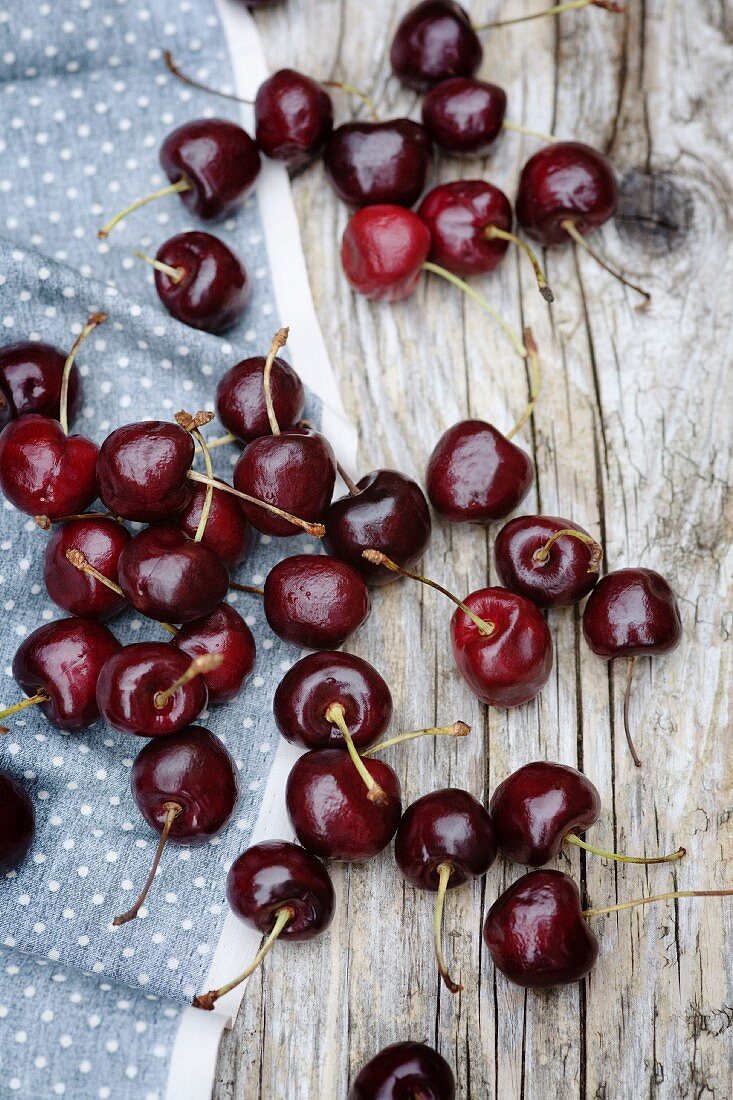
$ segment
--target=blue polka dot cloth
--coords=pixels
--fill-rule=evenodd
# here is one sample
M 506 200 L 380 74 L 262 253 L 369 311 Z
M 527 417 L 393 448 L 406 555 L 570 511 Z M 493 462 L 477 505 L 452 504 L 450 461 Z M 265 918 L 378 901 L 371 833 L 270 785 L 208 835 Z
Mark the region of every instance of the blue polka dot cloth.
M 196 331 L 172 319 L 157 298 L 150 269 L 133 256 L 136 248 L 154 252 L 169 235 L 202 226 L 174 194 L 137 210 L 103 242 L 96 231 L 119 207 L 167 183 L 158 165 L 158 149 L 167 132 L 193 117 L 238 117 L 237 107 L 188 88 L 167 73 L 161 53 L 170 48 L 180 66 L 196 78 L 230 88 L 232 77 L 225 35 L 211 0 L 0 0 L 0 344 L 39 339 L 67 350 L 91 313 L 103 309 L 109 316 L 78 353 L 85 400 L 74 429 L 101 442 L 112 429 L 131 420 L 173 417 L 177 410 L 212 410 L 216 381 L 229 366 L 250 354 L 265 354 L 280 323 L 257 192 L 235 217 L 210 229 L 241 256 L 253 282 L 254 294 L 242 321 L 222 338 Z M 271 715 L 271 694 L 298 654 L 270 633 L 257 597 L 232 591 L 228 597 L 254 631 L 258 651 L 254 673 L 238 700 L 204 714 L 200 721 L 222 739 L 236 760 L 242 793 L 227 830 L 204 847 L 169 846 L 140 918 L 115 930 L 111 918 L 129 907 L 146 876 L 158 838 L 139 815 L 129 789 L 131 765 L 144 741 L 115 732 L 101 722 L 81 734 L 62 734 L 33 707 L 6 719 L 10 732 L 0 739 L 0 768 L 22 782 L 34 802 L 37 818 L 36 841 L 23 865 L 0 881 L 0 1097 L 36 1099 L 65 1095 L 74 1100 L 165 1100 L 175 1071 L 173 1052 L 186 1016 L 193 1039 L 223 1022 L 186 1005 L 205 984 L 226 915 L 225 878 L 230 863 L 245 848 L 256 824 L 279 739 Z M 33 629 L 63 614 L 48 598 L 42 572 L 46 534 L 5 500 L 0 507 L 0 709 L 22 697 L 10 673 L 14 650 Z M 314 539 L 271 540 L 264 536 L 237 572 L 237 581 L 260 586 L 274 561 L 290 553 L 319 550 Z M 167 639 L 158 626 L 128 611 L 109 623 L 120 642 Z M 212 451 L 218 476 L 229 477 L 239 450 L 230 446 Z M 175 1089 L 176 1100 L 205 1096 L 192 1075 Z M 323 404 L 311 394 L 305 415 L 320 424 Z

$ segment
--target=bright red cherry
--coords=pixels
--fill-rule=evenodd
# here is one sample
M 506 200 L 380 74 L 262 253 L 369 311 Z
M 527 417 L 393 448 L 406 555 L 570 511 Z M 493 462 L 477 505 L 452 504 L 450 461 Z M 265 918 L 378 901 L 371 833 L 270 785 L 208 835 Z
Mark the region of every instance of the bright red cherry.
M 449 1065 L 437 1051 L 423 1043 L 407 1041 L 392 1044 L 382 1050 L 363 1066 L 351 1086 L 347 1100 L 408 1100 L 412 1097 L 422 1100 L 456 1100 L 455 1078 Z
M 217 387 L 216 396 L 217 415 L 228 431 L 244 443 L 248 443 L 260 436 L 272 434 L 264 392 L 264 374 L 266 359 L 263 355 L 243 360 L 232 367 L 223 375 Z M 304 413 L 305 391 L 299 376 L 284 359 L 277 357 L 272 361 L 269 382 L 274 414 L 281 431 L 288 431 L 294 428 Z
M 32 801 L 22 785 L 6 773 L 0 771 L 0 875 L 4 875 L 17 869 L 28 854 L 35 835 L 35 813 Z
M 63 352 L 48 344 L 30 341 L 24 341 L 0 348 L 0 393 L 6 400 L 5 411 L 0 406 L 0 427 L 10 420 L 30 413 L 35 413 L 55 419 L 59 419 L 62 381 L 66 357 Z M 81 410 L 83 395 L 81 380 L 77 366 L 73 365 L 70 370 L 68 384 L 68 423 L 73 424 Z
M 174 318 L 191 327 L 217 335 L 226 331 L 239 321 L 252 296 L 252 286 L 246 270 L 238 256 L 219 239 L 203 231 L 188 231 L 170 238 L 159 247 L 154 260 L 142 253 L 137 254 L 154 267 L 156 288 L 163 305 Z
M 284 162 L 291 170 L 308 164 L 320 154 L 333 129 L 333 105 L 330 97 L 321 84 L 309 77 L 292 69 L 283 69 L 274 73 L 259 86 L 255 101 L 255 133 L 258 146 L 267 157 Z
M 209 704 L 217 704 L 229 701 L 237 696 L 251 674 L 255 662 L 256 650 L 254 638 L 249 628 L 237 611 L 227 603 L 220 603 L 213 611 L 204 617 L 188 623 L 180 629 L 171 643 L 192 658 L 212 653 L 219 654 L 223 659 L 221 664 L 204 675 L 209 697 Z
M 213 492 L 207 520 L 200 542 L 218 556 L 230 572 L 246 559 L 252 544 L 252 533 L 239 500 L 225 491 Z M 194 483 L 188 504 L 182 513 L 176 516 L 173 524 L 192 540 L 196 534 L 201 518 L 208 487 Z
M 80 571 L 67 558 L 68 551 L 80 550 L 89 565 L 116 584 L 120 554 L 132 537 L 122 524 L 109 517 L 89 514 L 88 518 L 73 519 L 56 526 L 46 548 L 44 560 L 44 578 L 50 598 L 67 613 L 84 617 L 106 619 L 117 614 L 127 606 L 125 599 L 87 572 Z
M 100 497 L 110 511 L 126 519 L 150 523 L 170 519 L 188 507 L 193 487 L 187 476 L 195 455 L 195 447 L 190 433 L 177 424 L 153 420 L 128 424 L 113 431 L 102 444 L 97 463 L 97 481 Z
M 531 600 L 542 608 L 569 606 L 578 602 L 591 591 L 598 581 L 602 552 L 601 546 L 583 528 L 561 517 L 529 515 L 515 518 L 504 525 L 497 536 L 494 547 L 496 567 L 500 580 L 505 587 Z
M 421 92 L 450 77 L 459 76 L 472 77 L 479 67 L 483 56 L 483 48 L 473 28 L 468 12 L 453 0 L 422 0 L 405 15 L 399 24 L 391 46 L 390 59 L 392 70 L 402 84 Z
M 405 117 L 382 122 L 349 122 L 337 128 L 329 139 L 324 152 L 324 166 L 327 177 L 337 195 L 346 203 L 355 207 L 387 203 L 408 207 L 416 202 L 423 190 L 431 158 L 432 144 L 424 127 Z
M 431 246 L 430 231 L 418 215 L 397 205 L 373 205 L 360 210 L 349 221 L 342 240 L 341 257 L 346 278 L 351 286 L 369 299 L 395 301 L 409 296 L 415 289 Z
M 423 99 L 422 110 L 422 120 L 424 126 L 437 146 L 448 153 L 476 157 L 485 156 L 502 130 L 507 106 L 506 92 L 499 86 L 472 78 L 454 77 L 438 84 L 429 90 Z
M 209 614 L 227 595 L 230 575 L 223 562 L 209 546 L 189 538 L 174 527 L 150 527 L 134 536 L 123 549 L 118 564 L 119 583 L 127 599 L 138 612 L 159 621 L 188 623 Z
M 344 562 L 329 556 L 301 554 L 284 559 L 275 565 L 268 575 L 264 587 L 264 610 L 270 627 L 282 639 L 298 647 L 330 650 L 340 646 L 365 622 L 370 610 L 370 597 L 361 574 Z

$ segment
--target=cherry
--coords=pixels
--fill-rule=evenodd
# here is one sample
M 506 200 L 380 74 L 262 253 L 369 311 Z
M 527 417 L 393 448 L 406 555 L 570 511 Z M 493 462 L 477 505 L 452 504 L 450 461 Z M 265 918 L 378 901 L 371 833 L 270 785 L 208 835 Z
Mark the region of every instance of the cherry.
M 276 689 L 273 701 L 273 712 L 278 729 L 288 741 L 312 749 L 331 747 L 345 747 L 343 735 L 338 725 L 327 717 L 330 707 L 339 703 L 343 710 L 343 718 L 356 749 L 365 749 L 385 732 L 392 717 L 392 698 L 386 682 L 373 666 L 360 657 L 345 652 L 320 652 L 306 655 L 290 668 Z
M 602 804 L 597 789 L 583 773 L 565 765 L 547 762 L 533 762 L 520 768 L 507 777 L 496 789 L 491 799 L 489 808 L 499 848 L 506 857 L 514 862 L 534 867 L 543 866 L 558 855 L 565 841 L 585 850 L 619 862 L 636 863 L 656 863 L 676 861 L 686 854 L 683 847 L 669 855 L 650 857 L 631 857 L 591 846 L 577 836 L 597 822 Z
M 430 231 L 418 215 L 397 205 L 384 204 L 370 206 L 358 211 L 350 220 L 343 235 L 341 250 L 342 265 L 348 282 L 358 292 L 373 300 L 396 301 L 409 296 L 415 289 L 431 246 Z
M 150 527 L 134 536 L 123 549 L 119 559 L 119 583 L 127 599 L 138 612 L 159 621 L 190 622 L 210 613 L 227 595 L 230 575 L 223 562 L 209 546 L 191 539 L 172 526 Z
M 349 755 L 338 748 L 308 751 L 297 760 L 290 773 L 286 788 L 286 805 L 291 822 L 300 843 L 308 850 L 321 857 L 343 861 L 369 860 L 385 848 L 394 835 L 402 813 L 400 781 L 392 768 L 381 760 L 369 759 L 362 763 L 373 785 L 369 790 Z
M 267 576 L 264 588 L 264 611 L 271 629 L 286 642 L 304 648 L 329 650 L 340 646 L 365 622 L 370 610 L 370 597 L 361 575 L 351 566 L 333 557 L 303 554 L 284 559 L 276 564 Z
M 137 755 L 131 773 L 131 787 L 134 800 L 148 825 L 161 835 L 147 880 L 134 905 L 125 913 L 115 918 L 112 925 L 120 926 L 134 919 L 145 901 L 156 874 L 165 846 L 169 840 L 187 846 L 202 845 L 220 833 L 230 819 L 238 800 L 239 786 L 235 762 L 222 742 L 204 727 L 191 726 L 162 740 L 149 742 Z
M 19 646 L 12 663 L 12 675 L 28 698 L 0 712 L 0 720 L 33 705 L 37 705 L 51 723 L 60 729 L 77 732 L 93 724 L 99 717 L 96 695 L 97 680 L 107 660 L 120 651 L 121 645 L 106 626 L 92 619 L 66 618 L 45 624 L 30 633 Z
M 383 1049 L 363 1066 L 350 1088 L 347 1100 L 408 1100 L 411 1096 L 423 1100 L 456 1100 L 455 1078 L 449 1065 L 439 1053 L 424 1043 L 406 1041 L 392 1044 Z
M 160 149 L 160 164 L 172 184 L 132 203 L 108 222 L 99 232 L 99 238 L 105 238 L 120 221 L 133 211 L 158 198 L 177 193 L 189 211 L 205 221 L 221 220 L 235 213 L 251 191 L 260 172 L 261 162 L 256 144 L 242 128 L 229 120 L 216 118 L 192 120 L 179 127 L 167 136 Z
M 507 106 L 506 92 L 500 86 L 475 79 L 460 77 L 455 77 L 440 83 L 429 90 L 422 103 L 422 120 L 424 126 L 437 146 L 448 153 L 480 157 L 486 155 L 502 130 Z
M 187 476 L 194 458 L 195 446 L 190 433 L 177 424 L 153 420 L 125 425 L 111 432 L 102 444 L 97 463 L 97 482 L 100 498 L 110 510 L 126 519 L 144 522 L 172 519 L 189 506 L 193 487 Z
M 381 469 L 367 474 L 355 484 L 348 479 L 349 493 L 333 502 L 327 514 L 325 543 L 329 551 L 361 572 L 369 584 L 384 585 L 395 579 L 394 575 L 380 567 L 373 566 L 363 558 L 362 551 L 370 547 L 378 549 L 405 567 L 413 566 L 422 556 L 430 540 L 432 527 L 428 504 L 422 491 L 415 481 L 395 470 Z
M 337 128 L 327 142 L 324 154 L 324 166 L 327 177 L 337 195 L 347 204 L 357 207 L 388 203 L 409 207 L 416 202 L 423 190 L 431 158 L 432 144 L 424 127 L 406 117 L 383 122 L 349 122 Z
M 163 642 L 140 642 L 121 647 L 107 660 L 100 672 L 96 692 L 99 709 L 105 721 L 121 732 L 146 737 L 159 737 L 176 733 L 194 721 L 207 705 L 208 693 L 203 675 L 219 666 L 223 662 L 219 653 L 193 659 L 174 646 Z
M 4 875 L 17 869 L 27 856 L 35 836 L 35 813 L 32 801 L 23 787 L 9 775 L 0 770 L 0 875 Z
M 416 887 L 436 893 L 434 928 L 435 950 L 440 974 L 449 991 L 456 994 L 463 988 L 451 979 L 442 951 L 442 925 L 443 905 L 446 892 L 486 873 L 496 857 L 497 845 L 492 821 L 484 806 L 465 790 L 445 788 L 425 795 L 409 806 L 400 821 L 395 838 L 395 860 L 404 877 Z
M 546 622 L 536 605 L 523 597 L 499 587 L 484 588 L 470 593 L 463 602 L 436 582 L 403 569 L 379 552 L 368 550 L 364 554 L 369 560 L 434 588 L 457 605 L 451 620 L 451 637 L 454 659 L 459 671 L 475 695 L 487 705 L 506 707 L 521 705 L 532 700 L 546 684 L 552 668 L 553 656 L 551 637 Z
M 44 562 L 44 579 L 50 598 L 67 613 L 78 616 L 106 619 L 118 614 L 126 606 L 125 599 L 90 574 L 74 567 L 67 557 L 69 551 L 77 550 L 83 554 L 89 565 L 112 581 L 117 582 L 119 556 L 132 537 L 123 525 L 110 517 L 90 513 L 86 516 L 57 525 L 46 547 Z
M 0 404 L 0 428 L 9 420 L 32 412 L 55 419 L 59 419 L 61 390 L 66 354 L 49 344 L 24 341 L 0 348 L 0 395 L 6 400 L 5 409 Z M 69 374 L 68 395 L 68 419 L 70 424 L 75 421 L 81 410 L 83 395 L 81 379 L 77 367 L 73 365 Z
M 586 641 L 593 652 L 608 661 L 623 657 L 629 659 L 624 705 L 624 726 L 631 754 L 637 767 L 642 766 L 632 741 L 629 725 L 629 703 L 635 661 L 638 656 L 662 655 L 675 650 L 681 638 L 681 621 L 676 598 L 668 582 L 657 571 L 641 568 L 626 568 L 609 573 L 597 584 L 587 602 L 583 614 L 583 631 Z
M 238 918 L 268 937 L 248 968 L 236 979 L 220 988 L 194 998 L 193 1005 L 210 1011 L 218 999 L 248 978 L 260 964 L 278 938 L 300 941 L 310 939 L 323 932 L 331 922 L 335 906 L 335 896 L 330 877 L 319 860 L 299 846 L 285 841 L 272 840 L 253 845 L 236 859 L 227 875 L 227 893 L 229 904 Z
M 249 677 L 254 666 L 256 653 L 255 641 L 249 628 L 239 613 L 227 603 L 220 603 L 212 612 L 201 619 L 188 623 L 179 631 L 171 643 L 192 658 L 211 653 L 221 654 L 223 663 L 204 675 L 209 697 L 209 704 L 223 703 L 236 697 Z
M 239 500 L 225 491 L 212 492 L 210 508 L 200 542 L 214 552 L 221 560 L 228 570 L 232 571 L 246 559 L 252 544 L 252 533 Z M 194 483 L 188 504 L 182 513 L 175 517 L 174 525 L 192 540 L 196 536 L 202 516 L 209 487 Z M 226 487 L 226 483 L 219 481 L 219 486 Z
M 333 129 L 333 105 L 330 97 L 318 82 L 307 76 L 291 69 L 283 69 L 276 72 L 260 85 L 255 100 L 255 134 L 258 146 L 266 156 L 284 162 L 291 170 L 308 164 L 320 154 Z
M 245 268 L 239 257 L 220 240 L 212 235 L 201 231 L 188 231 L 169 238 L 158 250 L 154 259 L 141 252 L 135 253 L 155 269 L 155 283 L 158 294 L 167 311 L 177 320 L 193 328 L 216 334 L 225 332 L 239 321 L 252 296 L 252 286 Z
M 272 434 L 264 392 L 264 372 L 267 358 L 259 356 L 243 360 L 229 369 L 219 381 L 216 393 L 216 403 L 217 415 L 228 431 L 235 437 L 245 443 L 249 443 L 258 437 Z M 274 414 L 281 431 L 288 431 L 295 427 L 303 414 L 305 403 L 305 392 L 299 376 L 284 359 L 277 357 L 271 363 L 270 388 Z
M 391 46 L 390 59 L 392 70 L 401 83 L 420 92 L 425 91 L 433 85 L 453 76 L 473 76 L 479 67 L 483 56 L 483 48 L 472 26 L 468 13 L 454 0 L 422 0 L 403 17 L 399 24 Z
M 578 602 L 591 591 L 598 581 L 600 565 L 603 554 L 602 547 L 583 529 L 569 520 L 552 516 L 527 515 L 515 518 L 504 525 L 497 536 L 494 547 L 496 567 L 500 580 L 505 587 L 531 600 L 543 608 L 568 606 Z

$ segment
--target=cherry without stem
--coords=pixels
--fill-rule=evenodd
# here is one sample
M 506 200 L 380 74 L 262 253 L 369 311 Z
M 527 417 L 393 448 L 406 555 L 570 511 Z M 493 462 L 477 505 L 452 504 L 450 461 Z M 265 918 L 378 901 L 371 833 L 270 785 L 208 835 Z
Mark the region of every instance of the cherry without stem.
M 363 623 L 369 615 L 371 604 L 370 597 L 361 574 L 348 564 L 330 556 L 301 554 L 284 559 L 274 566 L 265 580 L 263 606 L 269 626 L 279 637 L 291 644 L 305 648 L 330 650 L 341 646 Z
M 411 1096 L 423 1100 L 455 1100 L 456 1095 L 454 1074 L 448 1063 L 436 1050 L 421 1042 L 404 1041 L 392 1044 L 382 1050 L 363 1066 L 351 1086 L 347 1100 L 408 1100 Z
M 0 875 L 4 875 L 17 869 L 25 859 L 32 845 L 35 835 L 35 810 L 31 799 L 23 786 L 11 776 L 0 770 Z
M 425 127 L 405 117 L 382 122 L 349 122 L 337 128 L 327 142 L 324 153 L 324 166 L 327 178 L 339 198 L 352 207 L 389 203 L 406 207 L 412 206 L 422 193 L 431 159 L 432 144 Z
M 10 420 L 30 413 L 34 413 L 56 419 L 60 418 L 60 404 L 62 380 L 67 355 L 49 344 L 23 341 L 0 348 L 0 396 L 5 400 L 5 405 L 0 404 L 0 429 Z M 83 395 L 81 379 L 77 366 L 73 364 L 69 373 L 67 414 L 69 425 L 75 421 L 81 410 Z

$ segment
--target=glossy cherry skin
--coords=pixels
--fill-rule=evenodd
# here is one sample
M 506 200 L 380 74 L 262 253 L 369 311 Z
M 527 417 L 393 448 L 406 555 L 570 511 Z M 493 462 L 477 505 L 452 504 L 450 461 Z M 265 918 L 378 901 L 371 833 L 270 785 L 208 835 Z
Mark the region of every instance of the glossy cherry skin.
M 431 158 L 432 145 L 426 130 L 419 124 L 404 117 L 384 122 L 349 122 L 337 128 L 329 139 L 324 152 L 324 166 L 327 177 L 337 195 L 346 203 L 355 207 L 388 203 L 408 207 L 416 202 L 423 190 Z
M 454 1074 L 450 1066 L 438 1052 L 424 1043 L 407 1041 L 391 1044 L 382 1050 L 363 1066 L 350 1088 L 347 1100 L 416 1100 L 455 1100 L 456 1095 Z
M 593 548 L 574 536 L 563 536 L 551 545 L 547 560 L 536 561 L 534 556 L 554 534 L 562 530 L 571 529 L 587 534 L 581 527 L 569 520 L 553 516 L 528 515 L 515 518 L 504 525 L 498 534 L 494 545 L 495 563 L 500 580 L 505 587 L 531 600 L 541 608 L 568 606 L 578 602 L 593 589 L 599 579 L 598 566 L 591 570 Z
M 590 596 L 583 613 L 583 630 L 586 641 L 594 653 L 606 659 L 664 654 L 676 649 L 681 637 L 681 621 L 676 598 L 668 582 L 657 571 L 641 568 L 615 570 L 601 579 Z
M 499 86 L 475 79 L 456 77 L 440 83 L 427 92 L 422 105 L 422 121 L 431 138 L 440 149 L 451 154 L 479 157 L 487 153 L 502 130 L 507 104 L 506 92 Z
M 110 511 L 126 519 L 150 523 L 162 520 L 171 520 L 189 505 L 193 487 L 187 476 L 194 459 L 195 447 L 191 434 L 175 423 L 154 420 L 127 424 L 113 431 L 103 442 L 97 462 L 96 476 L 100 499 Z
M 60 414 L 60 391 L 66 356 L 62 351 L 48 344 L 29 341 L 23 341 L 0 348 L 0 390 L 7 399 L 9 407 L 6 414 L 8 420 L 34 412 L 56 420 Z M 69 376 L 67 411 L 69 424 L 73 423 L 81 410 L 83 395 L 78 367 L 73 364 Z M 0 426 L 4 425 L 3 414 L 0 408 Z
M 210 234 L 199 231 L 189 231 L 177 235 L 164 242 L 155 254 L 157 260 L 183 272 L 182 278 L 175 279 L 165 272 L 156 269 L 154 275 L 157 292 L 166 309 L 174 318 L 191 327 L 214 334 L 222 334 L 239 321 L 252 296 L 252 287 L 246 270 L 240 259 L 221 241 Z
M 125 599 L 92 576 L 82 572 L 68 561 L 66 554 L 68 550 L 80 550 L 90 565 L 116 584 L 118 577 L 118 565 L 120 554 L 132 537 L 124 526 L 112 518 L 102 517 L 69 521 L 55 527 L 47 544 L 44 560 L 44 579 L 49 596 L 60 607 L 69 614 L 92 618 L 107 619 L 121 612 L 126 606 Z
M 266 359 L 258 356 L 243 360 L 229 369 L 218 383 L 216 394 L 217 415 L 228 431 L 244 443 L 248 443 L 259 437 L 271 434 L 264 393 L 264 370 Z M 270 376 L 270 390 L 276 419 L 281 432 L 293 429 L 304 413 L 305 393 L 301 379 L 289 364 L 283 359 L 277 357 L 273 361 Z
M 494 270 L 503 259 L 509 247 L 509 241 L 488 238 L 485 231 L 491 227 L 508 232 L 512 230 L 513 220 L 510 202 L 502 191 L 488 182 L 480 180 L 460 180 L 440 185 L 425 195 L 419 209 L 419 215 L 428 226 L 431 236 L 430 259 L 459 276 L 485 275 Z
M 400 206 L 386 204 L 366 207 L 358 211 L 350 220 L 343 235 L 341 250 L 342 265 L 348 282 L 357 292 L 372 300 L 396 301 L 408 297 L 415 289 L 431 246 L 430 231 L 419 216 Z
M 455 523 L 484 523 L 503 518 L 516 508 L 529 491 L 534 477 L 534 468 L 529 456 L 489 423 L 479 420 L 465 420 L 454 425 L 441 436 L 428 461 L 426 487 L 432 505 L 441 515 Z
M 229 120 L 217 118 L 190 120 L 170 133 L 163 142 L 160 151 L 160 165 L 173 184 L 184 177 L 191 185 L 191 189 L 180 193 L 180 197 L 186 208 L 203 220 L 212 221 L 221 220 L 237 212 L 253 188 L 261 168 L 260 156 L 255 142 L 242 128 Z
M 561 223 L 571 218 L 579 232 L 585 234 L 606 222 L 614 213 L 618 197 L 618 186 L 612 166 L 605 156 L 587 145 L 576 142 L 558 142 L 545 146 L 528 160 L 521 173 L 516 200 L 517 219 L 529 237 L 545 245 L 565 244 L 569 238 Z
M 251 673 L 255 663 L 256 649 L 252 633 L 240 614 L 227 603 L 220 603 L 209 615 L 184 625 L 171 643 L 192 658 L 208 653 L 220 653 L 224 658 L 223 665 L 204 675 L 209 695 L 209 704 L 217 704 L 229 701 L 238 695 Z
M 311 751 L 300 757 L 291 770 L 286 787 L 286 805 L 291 822 L 299 841 L 307 850 L 320 857 L 342 861 L 359 861 L 372 858 L 385 848 L 395 834 L 402 812 L 400 781 L 392 768 L 381 760 L 369 758 L 364 760 L 366 768 L 388 797 L 386 805 L 379 805 L 368 798 L 365 784 L 347 753 L 337 748 Z
M 118 562 L 119 583 L 127 599 L 138 612 L 159 621 L 188 623 L 209 614 L 226 596 L 229 585 L 229 574 L 223 562 L 209 546 L 194 541 L 175 528 L 160 526 L 148 528 L 133 537 L 123 549 Z
M 483 805 L 467 792 L 461 789 L 445 788 L 425 795 L 408 806 L 399 824 L 395 838 L 395 859 L 400 870 L 407 880 L 419 888 L 434 892 L 438 890 L 440 874 L 437 868 L 443 863 L 450 863 L 452 869 L 448 885 L 452 888 L 458 887 L 473 879 L 483 876 L 495 860 L 497 844 L 492 820 Z
M 309 649 L 330 650 L 341 646 L 365 621 L 370 611 L 370 597 L 361 575 L 349 565 L 330 556 L 301 554 L 286 558 L 274 566 L 265 581 L 263 607 L 270 627 L 279 637 L 293 645 Z
M 176 733 L 192 723 L 205 708 L 208 696 L 204 678 L 200 675 L 177 689 L 162 708 L 157 708 L 154 701 L 156 694 L 165 690 L 186 672 L 191 662 L 187 654 L 166 642 L 140 642 L 121 647 L 104 665 L 99 676 L 97 686 L 97 701 L 102 718 L 120 732 L 146 737 L 161 737 Z
M 527 988 L 550 988 L 582 980 L 594 966 L 599 948 L 597 939 L 583 917 L 578 887 L 570 877 L 556 870 L 536 870 L 525 875 L 507 889 L 489 909 L 484 923 L 483 936 L 496 968 L 514 983 Z
M 266 935 L 272 931 L 280 908 L 289 907 L 294 911 L 294 917 L 284 926 L 279 938 L 297 941 L 306 940 L 323 932 L 331 922 L 335 907 L 335 895 L 330 877 L 318 859 L 298 845 L 284 841 L 273 840 L 254 845 L 241 854 L 234 862 L 227 876 L 227 898 L 232 911 L 245 923 Z
M 326 519 L 326 547 L 332 554 L 354 566 L 371 585 L 385 585 L 398 578 L 397 574 L 381 566 L 374 565 L 363 558 L 362 551 L 371 548 L 378 550 L 403 567 L 410 568 L 421 558 L 430 540 L 432 527 L 428 504 L 422 491 L 416 482 L 397 471 L 384 469 L 371 472 L 359 480 L 357 495 L 347 494 L 332 503 Z
M 243 562 L 247 557 L 252 545 L 252 532 L 239 500 L 228 492 L 214 490 L 204 533 L 200 541 L 219 557 L 230 572 Z M 188 505 L 176 519 L 174 525 L 192 540 L 196 534 L 208 487 L 201 484 L 194 484 Z
M 534 867 L 541 867 L 557 856 L 568 833 L 582 833 L 597 821 L 601 807 L 600 794 L 584 774 L 568 766 L 547 762 L 533 762 L 520 768 L 507 777 L 494 791 L 489 807 L 500 851 L 513 862 Z
M 470 594 L 464 601 L 473 612 L 486 622 L 495 624 L 492 635 L 482 635 L 475 624 L 459 607 L 451 618 L 451 636 L 454 658 L 459 670 L 475 695 L 483 702 L 491 706 L 512 707 L 529 702 L 540 692 L 549 678 L 553 662 L 552 642 L 548 627 L 539 609 L 531 601 L 499 587 L 489 587 Z
M 33 709 L 40 709 L 52 724 L 61 729 L 77 732 L 93 724 L 99 717 L 96 695 L 97 682 L 105 663 L 122 649 L 120 644 L 105 625 L 91 619 L 67 618 L 48 623 L 36 629 L 24 639 L 15 654 L 12 665 L 13 676 L 26 695 L 31 697 L 43 689 L 50 698 Z
M 202 845 L 221 831 L 230 819 L 238 800 L 239 786 L 235 762 L 223 743 L 207 729 L 199 726 L 189 726 L 183 730 L 168 737 L 148 742 L 137 755 L 131 773 L 131 786 L 133 797 L 145 821 L 158 833 L 162 832 L 168 814 L 166 803 L 176 803 L 182 808 L 170 827 L 169 837 L 181 845 Z
M 95 475 L 98 447 L 92 440 L 80 435 L 67 436 L 58 421 L 38 414 L 30 413 L 8 423 L 0 434 L 0 489 L 7 499 L 21 511 L 32 516 L 41 515 L 53 520 L 85 511 L 97 497 Z
M 35 834 L 35 813 L 32 801 L 23 787 L 9 775 L 0 771 L 0 876 L 18 868 L 30 850 Z
M 472 77 L 480 66 L 484 50 L 472 26 L 468 13 L 452 0 L 423 0 L 405 14 L 398 27 L 391 46 L 390 59 L 392 70 L 402 84 L 421 92 L 453 76 Z
M 331 651 L 308 654 L 290 668 L 276 689 L 273 701 L 273 713 L 280 732 L 289 741 L 309 749 L 346 748 L 339 729 L 325 718 L 331 704 L 340 703 L 344 711 L 344 719 L 357 749 L 367 748 L 385 732 L 392 717 L 392 697 L 386 682 L 373 666 L 361 658 L 348 653 Z
M 10 398 L 8 390 L 0 380 L 0 432 L 14 417 L 14 410 Z
M 233 480 L 236 489 L 280 508 L 302 519 L 313 522 L 323 522 L 332 498 L 336 475 L 336 459 L 331 445 L 323 435 L 308 428 L 302 428 L 254 439 L 243 451 L 234 469 Z M 286 537 L 300 534 L 300 529 L 288 521 L 253 504 L 242 502 L 243 510 L 249 521 L 257 530 L 275 537 Z
M 334 112 L 331 98 L 320 83 L 305 75 L 292 69 L 283 69 L 274 73 L 259 86 L 255 100 L 255 133 L 258 146 L 266 156 L 285 163 L 291 169 L 299 168 L 309 163 L 320 154 L 333 129 Z

